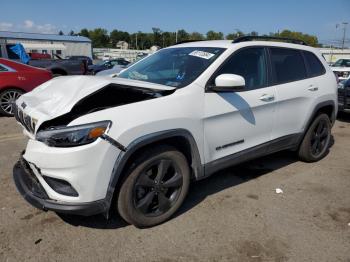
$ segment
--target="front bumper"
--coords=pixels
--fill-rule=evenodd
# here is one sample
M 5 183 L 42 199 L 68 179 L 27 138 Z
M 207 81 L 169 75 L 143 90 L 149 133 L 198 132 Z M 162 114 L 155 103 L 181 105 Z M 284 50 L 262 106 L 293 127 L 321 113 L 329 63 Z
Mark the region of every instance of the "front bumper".
M 350 111 L 350 90 L 347 86 L 346 88 L 340 89 L 338 89 L 338 107 L 340 111 Z
M 100 200 L 92 202 L 84 203 L 69 203 L 56 201 L 49 198 L 44 189 L 37 178 L 30 168 L 27 162 L 22 158 L 15 164 L 13 171 L 13 176 L 16 187 L 19 192 L 24 198 L 28 202 L 35 207 L 46 211 L 49 210 L 61 213 L 74 214 L 88 216 L 101 213 L 106 212 L 108 208 L 107 200 Z

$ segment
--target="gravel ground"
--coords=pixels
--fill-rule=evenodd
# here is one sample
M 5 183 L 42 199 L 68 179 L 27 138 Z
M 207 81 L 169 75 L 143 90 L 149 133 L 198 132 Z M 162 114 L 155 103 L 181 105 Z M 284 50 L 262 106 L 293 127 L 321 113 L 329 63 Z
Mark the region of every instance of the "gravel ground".
M 289 152 L 283 152 L 222 171 L 205 180 L 192 184 L 189 194 L 183 206 L 173 219 L 157 227 L 142 230 L 126 224 L 116 217 L 107 222 L 102 216 L 84 217 L 58 215 L 52 212 L 43 212 L 32 207 L 23 200 L 16 190 L 12 178 L 12 168 L 26 144 L 20 128 L 12 118 L 0 117 L 0 261 L 345 261 L 350 262 L 350 115 L 341 115 L 333 130 L 334 142 L 327 157 L 318 163 L 308 164 L 300 162 Z M 283 194 L 276 194 L 275 188 L 282 188 Z

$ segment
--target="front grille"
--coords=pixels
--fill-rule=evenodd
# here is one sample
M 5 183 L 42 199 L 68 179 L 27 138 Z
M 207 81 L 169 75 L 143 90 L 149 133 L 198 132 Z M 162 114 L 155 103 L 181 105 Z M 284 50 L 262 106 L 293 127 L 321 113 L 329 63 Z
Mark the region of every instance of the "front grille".
M 338 77 L 347 78 L 349 77 L 350 73 L 349 71 L 334 71 L 334 72 Z
M 45 190 L 31 169 L 27 161 L 22 158 L 21 158 L 19 162 L 20 162 L 25 171 L 22 175 L 22 180 L 23 182 L 33 195 L 39 198 L 43 199 L 47 199 L 49 198 Z
M 346 108 L 350 107 L 350 88 L 346 87 L 347 88 L 339 89 L 338 90 L 338 102 L 339 106 Z
M 28 132 L 33 133 L 34 133 L 36 125 L 36 121 L 28 115 L 27 115 L 16 105 L 14 105 L 14 115 L 16 120 L 22 124 L 22 125 Z

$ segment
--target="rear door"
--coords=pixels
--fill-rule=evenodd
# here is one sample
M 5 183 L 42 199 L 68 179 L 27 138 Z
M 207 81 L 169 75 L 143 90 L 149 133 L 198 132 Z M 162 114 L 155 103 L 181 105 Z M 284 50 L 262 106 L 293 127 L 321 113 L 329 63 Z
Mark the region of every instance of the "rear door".
M 272 139 L 298 134 L 303 131 L 306 121 L 309 117 L 312 108 L 320 90 L 321 85 L 319 75 L 325 74 L 325 69 L 316 56 L 310 52 L 295 49 L 274 47 L 269 48 L 271 66 L 272 68 L 273 81 L 276 91 L 276 98 L 278 102 L 276 108 L 274 127 L 272 133 Z

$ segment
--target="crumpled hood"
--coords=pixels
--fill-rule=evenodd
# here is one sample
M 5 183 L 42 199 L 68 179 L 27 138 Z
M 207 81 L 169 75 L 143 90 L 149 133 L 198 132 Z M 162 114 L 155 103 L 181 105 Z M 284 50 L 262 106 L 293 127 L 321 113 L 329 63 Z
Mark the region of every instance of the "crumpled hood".
M 134 88 L 148 89 L 153 91 L 168 90 L 173 90 L 176 88 L 167 86 L 129 79 L 93 76 L 64 76 L 55 78 L 39 86 L 32 91 L 21 96 L 16 103 L 26 114 L 30 115 L 41 122 L 51 119 L 69 112 L 76 103 L 88 95 L 110 84 L 117 84 L 129 88 L 136 87 Z

